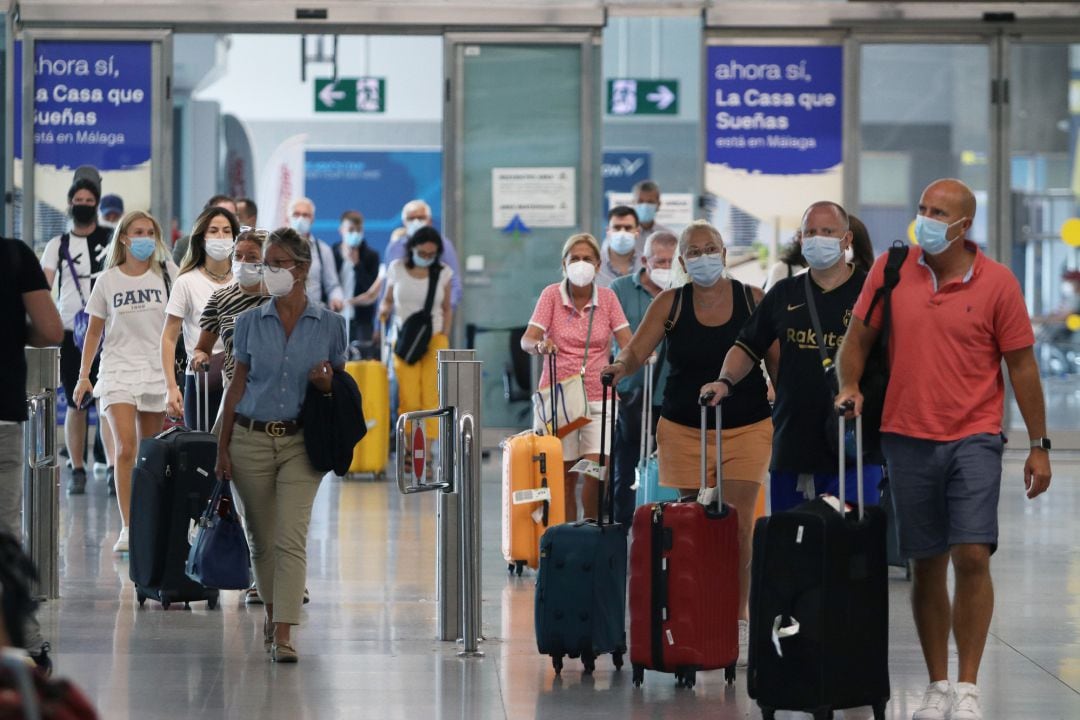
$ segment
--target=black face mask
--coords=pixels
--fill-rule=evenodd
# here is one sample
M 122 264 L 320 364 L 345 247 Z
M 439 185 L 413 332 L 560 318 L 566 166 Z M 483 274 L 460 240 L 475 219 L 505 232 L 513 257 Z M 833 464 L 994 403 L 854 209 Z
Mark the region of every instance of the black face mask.
M 71 209 L 71 215 L 76 224 L 81 225 L 85 225 L 89 224 L 95 220 L 97 215 L 97 205 L 73 205 Z

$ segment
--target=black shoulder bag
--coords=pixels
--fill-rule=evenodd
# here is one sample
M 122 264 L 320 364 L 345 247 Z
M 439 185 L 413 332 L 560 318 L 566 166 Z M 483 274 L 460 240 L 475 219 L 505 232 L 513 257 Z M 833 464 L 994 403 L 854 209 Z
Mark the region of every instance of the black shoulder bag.
M 433 332 L 433 323 L 432 312 L 438 281 L 442 266 L 434 265 L 429 272 L 429 280 L 426 299 L 423 309 L 414 313 L 404 320 L 398 334 L 394 349 L 394 353 L 407 364 L 412 365 L 419 361 L 427 351 Z

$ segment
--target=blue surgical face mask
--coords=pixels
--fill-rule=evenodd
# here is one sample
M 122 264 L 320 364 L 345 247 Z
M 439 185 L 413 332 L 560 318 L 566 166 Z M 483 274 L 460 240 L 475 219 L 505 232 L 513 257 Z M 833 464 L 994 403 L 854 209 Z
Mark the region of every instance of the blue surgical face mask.
M 414 265 L 421 268 L 427 268 L 434 264 L 436 258 L 425 258 L 419 254 L 417 250 L 413 250 L 412 257 Z
M 303 216 L 290 216 L 290 227 L 298 233 L 302 235 L 308 234 L 311 228 L 311 220 Z
M 951 224 L 921 215 L 917 215 L 915 219 L 914 233 L 919 246 L 927 253 L 931 255 L 937 255 L 945 251 L 951 243 L 947 236 L 949 228 L 965 219 L 965 217 Z
M 358 247 L 361 243 L 363 239 L 363 233 L 357 232 L 347 232 L 345 235 L 345 242 L 350 247 Z
M 653 203 L 639 203 L 635 205 L 635 211 L 638 216 L 639 222 L 643 224 L 648 224 L 654 222 L 658 208 L 658 205 Z
M 687 272 L 694 283 L 706 287 L 711 287 L 720 279 L 724 270 L 724 261 L 721 253 L 714 253 L 700 256 L 685 261 Z
M 633 233 L 626 231 L 614 231 L 609 236 L 609 249 L 619 255 L 625 255 L 633 251 L 636 241 L 636 237 Z
M 817 270 L 824 270 L 832 267 L 841 259 L 843 252 L 840 247 L 841 239 L 828 236 L 814 236 L 812 237 L 804 237 L 802 241 L 802 253 L 810 268 Z
M 427 221 L 423 219 L 412 219 L 405 222 L 406 233 L 408 237 L 412 237 L 419 229 L 427 225 Z
M 156 241 L 154 237 L 135 237 L 130 239 L 130 251 L 133 256 L 141 261 L 146 261 L 152 256 L 156 248 Z

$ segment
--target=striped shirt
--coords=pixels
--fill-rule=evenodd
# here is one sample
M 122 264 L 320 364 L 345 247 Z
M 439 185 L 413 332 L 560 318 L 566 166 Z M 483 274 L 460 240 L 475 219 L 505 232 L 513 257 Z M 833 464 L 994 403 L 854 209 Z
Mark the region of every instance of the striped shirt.
M 225 353 L 224 372 L 230 382 L 233 377 L 235 362 L 233 351 L 233 336 L 236 317 L 245 310 L 263 305 L 271 299 L 271 297 L 245 294 L 240 288 L 236 282 L 215 291 L 207 302 L 199 322 L 201 328 L 218 336 L 223 344 Z

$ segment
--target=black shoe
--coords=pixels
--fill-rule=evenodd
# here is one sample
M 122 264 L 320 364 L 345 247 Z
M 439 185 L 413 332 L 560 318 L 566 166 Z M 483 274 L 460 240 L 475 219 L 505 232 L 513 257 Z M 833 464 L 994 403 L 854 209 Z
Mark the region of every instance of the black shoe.
M 31 658 L 35 664 L 39 672 L 46 677 L 50 677 L 53 669 L 53 664 L 49 654 L 51 647 L 49 643 L 45 641 L 37 654 L 30 653 Z
M 80 468 L 71 470 L 71 476 L 68 488 L 68 495 L 81 495 L 85 494 L 87 475 L 85 468 Z
M 116 496 L 115 477 L 115 468 L 111 466 L 106 469 L 106 478 L 109 496 Z

